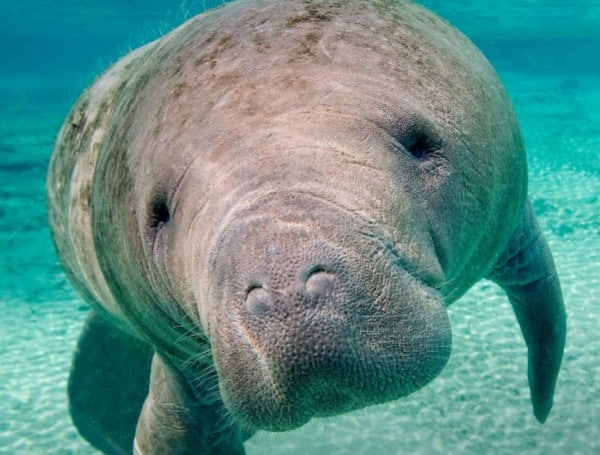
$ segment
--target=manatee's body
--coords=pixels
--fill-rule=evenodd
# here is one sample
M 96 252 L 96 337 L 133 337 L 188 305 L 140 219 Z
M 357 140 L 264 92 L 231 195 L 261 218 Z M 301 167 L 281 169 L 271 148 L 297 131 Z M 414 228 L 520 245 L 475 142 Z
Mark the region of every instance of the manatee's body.
M 491 278 L 507 290 L 529 348 L 529 376 L 535 415 L 544 422 L 549 412 L 564 345 L 565 323 L 560 287 L 551 256 L 526 197 L 526 162 L 521 136 L 511 105 L 493 69 L 468 40 L 446 23 L 418 6 L 397 1 L 336 1 L 248 0 L 234 3 L 191 20 L 171 33 L 125 57 L 94 83 L 75 105 L 60 134 L 50 168 L 48 184 L 51 221 L 57 249 L 70 279 L 93 307 L 76 354 L 70 382 L 71 413 L 79 429 L 94 445 L 108 452 L 130 452 L 134 444 L 139 453 L 243 453 L 242 440 L 256 429 L 284 430 L 300 426 L 313 417 L 337 414 L 408 395 L 434 378 L 445 365 L 452 345 L 446 307 L 482 278 Z

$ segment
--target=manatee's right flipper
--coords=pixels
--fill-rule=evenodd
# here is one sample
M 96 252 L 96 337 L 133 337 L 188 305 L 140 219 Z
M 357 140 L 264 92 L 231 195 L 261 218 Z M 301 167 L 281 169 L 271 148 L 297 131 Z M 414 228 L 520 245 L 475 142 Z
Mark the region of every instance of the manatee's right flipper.
M 246 453 L 242 441 L 250 435 L 243 435 L 235 424 L 228 420 L 223 404 L 219 397 L 197 397 L 199 387 L 192 389 L 187 378 L 173 365 L 156 353 L 152 361 L 150 389 L 138 422 L 135 438 L 134 455 L 182 455 L 187 454 L 228 455 L 244 455 Z
M 528 377 L 534 414 L 541 423 L 545 421 L 552 407 L 554 390 L 562 358 L 566 332 L 566 317 L 560 285 L 550 250 L 540 230 L 531 205 L 528 200 L 522 221 L 513 234 L 506 249 L 498 261 L 489 278 L 498 283 L 506 292 L 515 312 L 528 348 Z
M 82 436 L 98 449 L 107 454 L 131 454 L 137 420 L 148 390 L 151 362 L 153 351 L 151 346 L 116 328 L 96 312 L 91 309 L 77 345 L 68 384 L 69 409 L 73 422 Z

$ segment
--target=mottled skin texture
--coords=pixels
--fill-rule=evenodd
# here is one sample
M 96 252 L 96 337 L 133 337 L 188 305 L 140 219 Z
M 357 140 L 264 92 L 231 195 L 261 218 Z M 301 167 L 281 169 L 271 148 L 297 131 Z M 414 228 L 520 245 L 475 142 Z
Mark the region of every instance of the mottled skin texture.
M 298 427 L 313 417 L 337 414 L 408 395 L 432 380 L 446 364 L 452 344 L 446 308 L 480 279 L 489 277 L 507 290 L 529 349 L 529 378 L 535 415 L 543 423 L 549 412 L 564 345 L 565 319 L 560 288 L 552 258 L 527 199 L 526 160 L 520 132 L 509 99 L 491 66 L 464 36 L 422 7 L 402 2 L 354 0 L 344 1 L 242 0 L 193 19 L 166 36 L 126 56 L 95 82 L 76 103 L 60 134 L 51 164 L 48 182 L 50 217 L 56 246 L 69 278 L 93 308 L 75 356 L 70 382 L 71 414 L 82 434 L 103 451 L 128 454 L 134 444 L 138 453 L 244 453 L 242 441 L 258 429 L 279 431 Z M 149 390 L 142 411 L 138 390 Z M 97 404 L 111 399 L 112 408 Z

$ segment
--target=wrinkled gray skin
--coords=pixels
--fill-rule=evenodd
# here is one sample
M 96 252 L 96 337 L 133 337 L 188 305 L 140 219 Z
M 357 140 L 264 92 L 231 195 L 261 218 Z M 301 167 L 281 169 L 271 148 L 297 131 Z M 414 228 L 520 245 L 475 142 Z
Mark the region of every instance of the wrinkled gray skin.
M 486 276 L 503 287 L 512 303 L 529 349 L 529 379 L 535 416 L 543 423 L 550 410 L 565 339 L 565 317 L 559 283 L 550 253 L 526 197 L 526 160 L 518 124 L 504 89 L 487 61 L 463 35 L 420 6 L 392 1 L 243 0 L 192 19 L 168 35 L 124 57 L 81 96 L 62 128 L 52 160 L 48 183 L 50 215 L 56 246 L 71 281 L 93 307 L 76 352 L 69 386 L 71 414 L 82 435 L 108 453 L 130 453 L 143 453 L 244 453 L 242 441 L 258 429 L 280 431 L 298 427 L 313 417 L 334 415 L 408 395 L 434 379 L 446 363 L 452 347 L 446 307 Z

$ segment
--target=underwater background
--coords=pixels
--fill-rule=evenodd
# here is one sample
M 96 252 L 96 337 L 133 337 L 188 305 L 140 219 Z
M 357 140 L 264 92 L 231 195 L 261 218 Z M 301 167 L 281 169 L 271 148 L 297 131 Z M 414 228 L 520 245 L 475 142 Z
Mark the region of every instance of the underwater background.
M 329 419 L 317 419 L 298 430 L 281 434 L 260 432 L 246 443 L 248 455 L 311 454 L 600 454 L 600 0 L 469 0 L 458 2 L 423 0 L 425 4 L 465 32 L 483 51 L 499 73 L 514 101 L 528 148 L 530 196 L 553 252 L 561 279 L 568 317 L 567 344 L 553 409 L 546 424 L 538 425 L 531 410 L 526 374 L 527 352 L 507 299 L 497 286 L 483 280 L 448 310 L 453 328 L 453 351 L 448 365 L 439 377 L 421 391 L 402 400 Z M 51 245 L 45 205 L 45 173 L 52 147 L 61 124 L 78 95 L 106 67 L 128 51 L 172 29 L 186 19 L 222 1 L 174 0 L 0 0 L 0 454 L 97 454 L 79 435 L 67 416 L 66 383 L 72 354 L 87 308 L 67 282 Z

